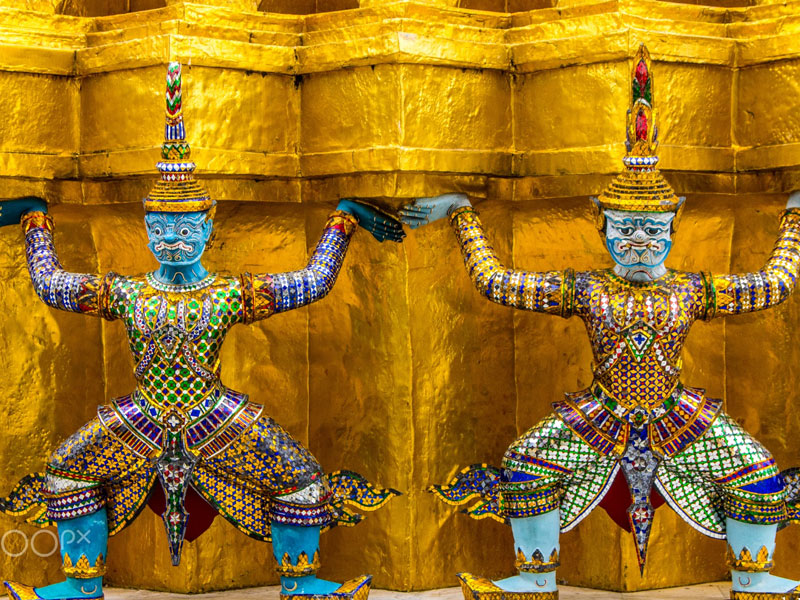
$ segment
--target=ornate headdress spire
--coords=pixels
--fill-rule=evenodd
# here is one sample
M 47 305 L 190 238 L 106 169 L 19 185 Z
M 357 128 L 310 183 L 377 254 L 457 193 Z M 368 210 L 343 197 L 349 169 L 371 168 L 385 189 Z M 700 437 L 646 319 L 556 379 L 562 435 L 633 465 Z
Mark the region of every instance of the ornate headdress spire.
M 627 169 L 619 174 L 602 194 L 598 198 L 599 209 L 651 212 L 676 212 L 682 204 L 656 166 L 659 160 L 656 154 L 658 132 L 655 119 L 656 115 L 650 55 L 643 43 L 635 55 L 630 87 L 630 105 L 627 115 L 626 156 L 622 159 Z
M 186 136 L 182 111 L 181 66 L 179 62 L 169 62 L 166 78 L 166 111 L 165 138 L 161 148 L 161 161 L 156 164 L 161 176 L 144 201 L 145 210 L 156 212 L 193 212 L 211 209 L 215 204 L 206 188 L 194 178 L 195 163 L 190 159 L 191 151 Z

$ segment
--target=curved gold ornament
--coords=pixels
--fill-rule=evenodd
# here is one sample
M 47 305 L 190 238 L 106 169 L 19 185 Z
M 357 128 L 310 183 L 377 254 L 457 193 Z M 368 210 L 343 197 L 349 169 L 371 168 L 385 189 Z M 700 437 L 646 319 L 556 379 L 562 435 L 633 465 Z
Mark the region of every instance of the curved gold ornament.
M 320 561 L 319 550 L 314 552 L 313 560 L 309 562 L 308 556 L 306 552 L 301 552 L 298 556 L 297 561 L 294 565 L 288 552 L 283 555 L 281 562 L 276 568 L 278 575 L 284 577 L 300 577 L 314 574 L 320 569 Z
M 517 550 L 515 565 L 520 572 L 535 573 L 546 573 L 555 571 L 560 565 L 559 554 L 557 549 L 553 549 L 548 560 L 546 560 L 541 550 L 537 549 L 533 551 L 529 560 L 521 549 Z
M 106 567 L 103 555 L 99 555 L 93 566 L 85 554 L 81 555 L 77 562 L 73 564 L 71 557 L 65 552 L 63 560 L 62 570 L 66 576 L 81 579 L 87 579 L 104 576 L 106 572 Z
M 732 569 L 737 571 L 752 572 L 768 572 L 773 568 L 774 564 L 769 554 L 769 549 L 765 546 L 761 546 L 754 559 L 751 552 L 747 547 L 743 547 L 737 558 L 733 548 L 729 545 L 727 546 L 726 559 L 727 565 Z

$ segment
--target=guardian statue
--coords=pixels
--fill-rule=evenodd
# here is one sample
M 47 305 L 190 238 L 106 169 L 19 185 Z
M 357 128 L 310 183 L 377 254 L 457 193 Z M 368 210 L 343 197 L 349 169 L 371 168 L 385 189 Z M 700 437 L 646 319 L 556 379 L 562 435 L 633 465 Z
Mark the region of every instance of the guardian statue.
M 459 574 L 466 600 L 552 600 L 557 598 L 556 570 L 559 565 L 559 533 L 573 528 L 603 500 L 618 476 L 623 478 L 630 493 L 621 522 L 633 533 L 639 564 L 644 568 L 655 503 L 664 501 L 693 527 L 711 537 L 727 538 L 733 600 L 786 600 L 800 598 L 798 582 L 770 575 L 777 529 L 791 521 L 800 522 L 800 478 L 797 468 L 781 474 L 768 450 L 721 410 L 723 402 L 681 382 L 681 352 L 693 322 L 767 309 L 784 301 L 793 292 L 800 267 L 800 194 L 793 193 L 781 218 L 779 238 L 763 270 L 741 275 L 682 272 L 664 267 L 683 204 L 657 169 L 654 88 L 649 54 L 643 45 L 634 58 L 627 125 L 625 169 L 594 202 L 598 227 L 615 267 L 585 272 L 568 270 L 537 273 L 504 268 L 485 236 L 480 220 L 465 195 L 453 194 L 415 200 L 402 211 L 402 219 L 413 228 L 449 216 L 471 278 L 482 295 L 502 305 L 569 318 L 575 315 L 584 322 L 594 354 L 592 385 L 554 404 L 554 412 L 517 439 L 505 453 L 501 469 L 478 464 L 462 471 L 452 482 L 430 489 L 450 505 L 477 502 L 468 512 L 474 517 L 492 516 L 512 525 L 518 576 L 493 582 L 467 573 Z
M 50 307 L 123 322 L 129 339 L 137 385 L 134 391 L 99 408 L 97 416 L 53 452 L 44 474 L 28 475 L 0 505 L 3 512 L 19 515 L 34 511 L 31 521 L 43 526 L 57 524 L 66 581 L 38 588 L 11 582 L 4 583 L 12 600 L 102 598 L 108 538 L 126 527 L 154 495 L 158 495 L 173 565 L 178 565 L 187 529 L 207 527 L 211 522 L 203 513 L 218 513 L 250 537 L 271 542 L 284 597 L 366 599 L 371 579 L 366 575 L 340 585 L 317 578 L 320 532 L 338 523 L 355 524 L 362 517 L 345 506 L 376 510 L 398 492 L 374 486 L 350 470 L 325 475 L 316 459 L 245 394 L 227 388 L 220 379 L 220 351 L 226 335 L 234 325 L 246 325 L 321 300 L 333 287 L 353 233 L 360 224 L 379 240 L 402 241 L 401 223 L 364 204 L 343 199 L 331 215 L 305 269 L 292 272 L 228 275 L 207 272 L 201 261 L 214 226 L 215 202 L 195 175 L 183 121 L 180 64 L 170 62 L 167 75 L 165 139 L 157 167 L 161 176 L 143 203 L 149 246 L 160 268 L 143 276 L 77 274 L 63 270 L 53 245 L 53 222 L 42 199 L 24 198 L 0 203 L 0 225 L 22 223 L 30 275 L 37 295 Z

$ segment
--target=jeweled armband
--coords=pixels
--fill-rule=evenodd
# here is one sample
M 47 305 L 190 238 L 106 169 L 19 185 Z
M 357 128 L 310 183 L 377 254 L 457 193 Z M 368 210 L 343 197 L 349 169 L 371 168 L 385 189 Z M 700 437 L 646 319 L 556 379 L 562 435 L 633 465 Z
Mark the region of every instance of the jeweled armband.
M 243 317 L 241 321 L 245 324 L 249 324 L 255 321 L 269 317 L 275 312 L 275 300 L 273 288 L 273 280 L 271 276 L 264 274 L 255 276 L 246 272 L 240 275 Z
M 451 225 L 455 221 L 457 217 L 463 214 L 472 214 L 477 215 L 477 213 L 472 206 L 464 206 L 456 209 L 450 214 L 449 218 Z
M 705 320 L 712 320 L 716 313 L 716 290 L 714 286 L 713 275 L 709 272 L 700 272 L 703 285 L 702 309 L 703 309 L 701 318 Z
M 358 226 L 358 220 L 352 215 L 346 211 L 336 210 L 330 216 L 325 227 L 333 227 L 341 229 L 348 237 L 354 233 Z
M 52 217 L 46 213 L 38 211 L 32 211 L 23 215 L 20 221 L 25 235 L 33 228 L 43 228 L 50 232 L 54 231 L 54 225 Z

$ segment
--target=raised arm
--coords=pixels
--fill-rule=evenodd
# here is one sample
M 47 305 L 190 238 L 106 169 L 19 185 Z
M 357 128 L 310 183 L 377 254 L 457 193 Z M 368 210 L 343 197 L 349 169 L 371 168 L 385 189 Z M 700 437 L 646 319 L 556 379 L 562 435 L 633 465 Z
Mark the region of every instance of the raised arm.
M 760 271 L 743 274 L 705 275 L 708 307 L 706 318 L 752 312 L 769 308 L 785 301 L 795 288 L 797 278 L 800 273 L 800 195 L 794 193 L 781 218 L 779 235 L 773 250 L 766 264 Z
M 40 299 L 53 308 L 112 319 L 116 317 L 109 306 L 110 289 L 116 276 L 112 272 L 104 277 L 94 275 L 65 272 L 58 259 L 53 242 L 53 220 L 47 213 L 46 205 L 43 200 L 34 197 L 0 202 L 1 225 L 21 223 L 25 237 L 27 263 L 31 279 L 35 290 Z
M 503 266 L 487 239 L 479 218 L 464 194 L 447 194 L 434 198 L 418 199 L 401 211 L 403 221 L 413 228 L 449 215 L 450 221 L 460 245 L 468 273 L 479 292 L 492 301 L 507 306 L 566 317 L 572 316 L 574 293 L 574 275 L 573 271 L 530 272 L 514 270 Z
M 249 323 L 316 302 L 326 296 L 333 287 L 345 256 L 351 238 L 359 224 L 370 232 L 379 241 L 389 240 L 400 242 L 405 236 L 398 221 L 370 206 L 353 200 L 342 200 L 326 222 L 322 235 L 313 252 L 305 269 L 285 273 L 256 275 L 245 273 L 241 275 L 244 322 Z

